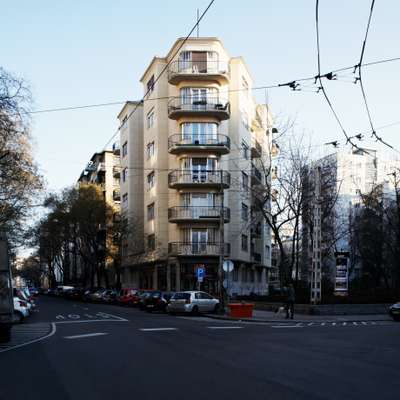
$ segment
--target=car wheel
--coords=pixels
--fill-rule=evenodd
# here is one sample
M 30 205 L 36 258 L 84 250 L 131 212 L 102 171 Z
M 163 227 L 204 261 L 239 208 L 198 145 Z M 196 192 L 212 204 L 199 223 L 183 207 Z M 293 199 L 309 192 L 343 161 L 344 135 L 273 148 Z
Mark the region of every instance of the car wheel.
M 400 316 L 398 315 L 392 315 L 393 320 L 396 321 L 400 322 Z
M 216 314 L 218 314 L 220 310 L 220 304 L 216 304 L 214 307 L 213 313 L 214 312 Z
M 198 315 L 199 311 L 198 306 L 194 306 L 191 311 L 191 314 L 194 315 Z
M 14 314 L 14 323 L 18 323 L 19 324 L 23 322 L 24 318 L 23 314 L 19 311 L 15 311 Z
M 176 314 L 176 313 L 172 311 L 168 311 L 168 314 L 172 316 L 175 316 Z

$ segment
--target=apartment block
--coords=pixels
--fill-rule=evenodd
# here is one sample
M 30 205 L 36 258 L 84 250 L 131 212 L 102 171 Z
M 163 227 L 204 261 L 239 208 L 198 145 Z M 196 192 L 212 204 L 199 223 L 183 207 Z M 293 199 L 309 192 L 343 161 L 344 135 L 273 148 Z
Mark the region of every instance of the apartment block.
M 234 270 L 224 278 L 229 280 L 230 294 L 243 295 L 253 293 L 265 294 L 268 290 L 266 269 L 271 267 L 271 243 L 270 232 L 254 202 L 254 194 L 265 186 L 267 178 L 264 169 L 270 161 L 271 129 L 272 119 L 265 104 L 257 104 L 252 94 L 253 80 L 242 57 L 230 57 L 219 39 L 210 37 L 177 40 L 165 57 L 154 57 L 141 78 L 146 97 L 142 103 L 127 102 L 118 116 L 121 127 L 121 216 L 132 221 L 133 233 L 123 249 L 123 285 L 128 286 L 169 290 L 190 290 L 198 287 L 196 270 L 200 265 L 207 271 L 200 288 L 211 293 L 219 292 L 218 274 L 220 254 L 234 263 Z M 165 73 L 158 77 L 165 67 Z
M 106 150 L 94 154 L 81 174 L 78 180 L 78 185 L 82 185 L 89 184 L 98 186 L 99 190 L 102 194 L 105 201 L 112 211 L 111 215 L 107 216 L 106 226 L 99 228 L 99 240 L 104 241 L 104 246 L 113 246 L 113 238 L 111 237 L 110 228 L 114 218 L 120 214 L 120 202 L 121 198 L 120 191 L 120 176 L 121 172 L 120 159 L 120 148 L 119 143 L 114 143 L 112 150 Z M 114 272 L 112 269 L 112 260 L 103 260 L 108 276 L 110 283 L 115 281 Z M 72 262 L 74 268 L 78 269 L 78 276 L 81 269 L 80 265 L 82 261 L 77 255 L 74 255 Z M 105 284 L 105 282 L 96 282 L 99 286 Z

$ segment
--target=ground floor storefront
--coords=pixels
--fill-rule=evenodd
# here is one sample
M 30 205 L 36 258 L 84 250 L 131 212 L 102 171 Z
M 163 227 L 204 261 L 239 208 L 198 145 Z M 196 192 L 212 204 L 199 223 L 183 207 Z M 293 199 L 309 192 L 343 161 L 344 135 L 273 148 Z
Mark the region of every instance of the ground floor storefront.
M 218 259 L 209 258 L 211 259 L 169 259 L 163 262 L 135 265 L 123 268 L 122 275 L 122 287 L 128 287 L 144 289 L 152 289 L 168 291 L 201 290 L 209 293 L 215 295 L 219 294 L 219 285 L 218 272 L 219 268 Z M 266 268 L 246 263 L 234 262 L 234 269 L 229 274 L 224 271 L 224 287 L 228 290 L 230 295 L 237 296 L 254 294 L 261 295 L 266 295 L 268 292 L 268 281 Z M 202 282 L 198 282 L 197 273 L 197 268 L 203 268 L 205 272 Z

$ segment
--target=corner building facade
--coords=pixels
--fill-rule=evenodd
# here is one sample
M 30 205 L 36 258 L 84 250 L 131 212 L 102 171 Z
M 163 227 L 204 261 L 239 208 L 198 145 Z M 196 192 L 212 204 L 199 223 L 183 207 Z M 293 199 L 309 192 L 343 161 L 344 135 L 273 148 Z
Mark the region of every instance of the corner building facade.
M 229 290 L 232 295 L 267 294 L 268 286 L 266 269 L 270 267 L 270 231 L 264 224 L 262 215 L 254 208 L 254 193 L 264 188 L 266 176 L 264 172 L 269 160 L 271 118 L 266 105 L 257 105 L 252 95 L 252 79 L 242 57 L 231 58 L 218 38 L 190 38 L 180 47 L 185 39 L 178 39 L 165 57 L 154 57 L 141 79 L 146 95 L 143 104 L 127 103 L 118 116 L 121 126 L 121 164 L 122 168 L 121 191 L 121 212 L 131 223 L 137 233 L 126 244 L 123 250 L 123 285 L 139 288 L 151 288 L 165 290 L 192 290 L 198 287 L 195 270 L 200 265 L 205 267 L 206 273 L 200 289 L 213 293 L 218 291 L 219 252 L 224 252 L 224 258 L 233 261 L 234 269 L 229 275 Z M 168 67 L 159 80 L 154 81 L 169 62 Z M 138 109 L 129 117 L 132 106 Z

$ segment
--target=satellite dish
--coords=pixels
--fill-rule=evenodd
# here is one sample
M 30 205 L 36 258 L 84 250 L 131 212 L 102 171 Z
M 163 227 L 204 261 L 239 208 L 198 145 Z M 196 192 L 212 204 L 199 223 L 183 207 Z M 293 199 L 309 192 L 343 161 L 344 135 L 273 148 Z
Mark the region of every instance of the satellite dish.
M 231 272 L 233 269 L 234 265 L 232 261 L 230 260 L 225 260 L 223 264 L 223 270 L 226 272 Z

